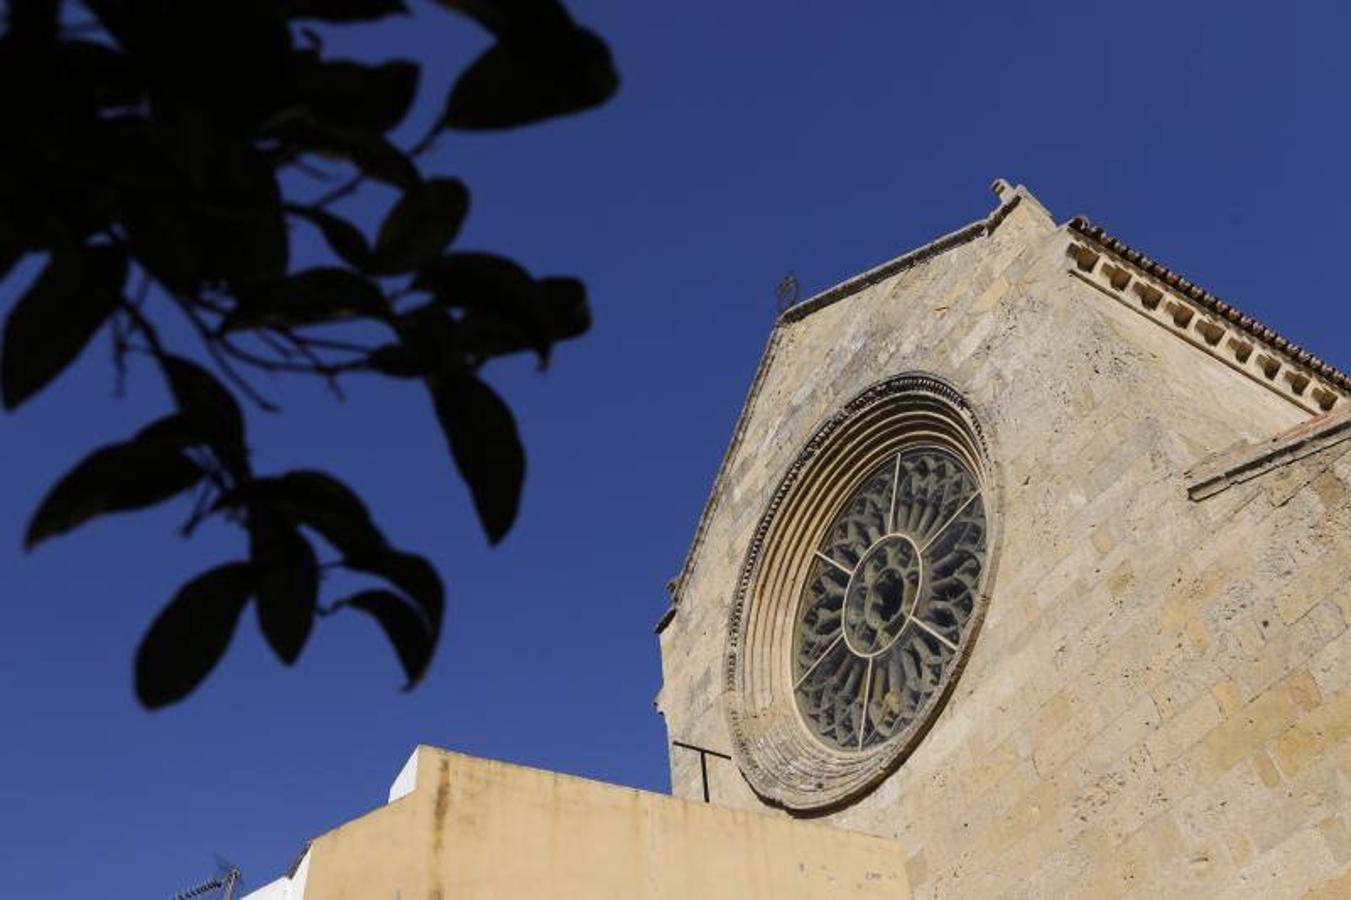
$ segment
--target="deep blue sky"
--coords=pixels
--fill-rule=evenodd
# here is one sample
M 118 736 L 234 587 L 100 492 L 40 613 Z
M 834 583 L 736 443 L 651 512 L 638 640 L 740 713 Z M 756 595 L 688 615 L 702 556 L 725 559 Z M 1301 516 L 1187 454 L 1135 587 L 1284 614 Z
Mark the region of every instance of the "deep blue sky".
M 651 704 L 660 682 L 653 625 L 665 606 L 664 582 L 677 571 L 773 318 L 774 283 L 795 270 L 806 295 L 987 213 L 995 175 L 1028 185 L 1061 220 L 1082 212 L 1340 367 L 1349 368 L 1344 167 L 1351 154 L 1346 4 L 1165 3 L 573 2 L 576 15 L 608 37 L 625 81 L 619 97 L 600 111 L 509 134 L 445 138 L 429 168 L 466 178 L 475 202 L 460 246 L 508 252 L 539 273 L 580 274 L 589 284 L 597 325 L 583 340 L 562 346 L 543 376 L 525 359 L 492 365 L 488 374 L 515 408 L 531 459 L 522 516 L 504 545 L 489 551 L 420 391 L 354 381 L 342 406 L 311 382 L 270 386 L 286 414 L 252 417 L 259 469 L 322 465 L 359 488 L 394 541 L 432 556 L 450 587 L 448 630 L 427 682 L 405 696 L 392 652 L 374 626 L 356 615 L 322 622 L 298 667 L 285 671 L 265 650 L 249 612 L 223 665 L 186 703 L 151 716 L 131 694 L 130 657 L 145 626 L 185 578 L 240 551 L 240 535 L 220 524 L 183 543 L 174 533 L 184 506 L 101 521 L 28 557 L 19 551 L 24 522 L 48 485 L 93 446 L 124 436 L 169 407 L 157 376 L 143 364 L 134 369 L 126 399 L 112 398 L 106 339 L 27 408 L 0 419 L 0 711 L 0 894 L 30 897 L 157 897 L 210 874 L 217 852 L 241 865 L 252 888 L 281 872 L 305 840 L 377 805 L 407 754 L 419 741 L 655 790 L 667 789 L 665 731 Z M 374 58 L 404 55 L 428 61 L 423 83 L 432 98 L 486 40 L 472 25 L 418 2 L 415 19 L 330 34 L 331 52 Z M 389 198 L 376 194 L 347 210 L 376 216 Z M 430 103 L 409 121 L 410 136 L 434 113 Z

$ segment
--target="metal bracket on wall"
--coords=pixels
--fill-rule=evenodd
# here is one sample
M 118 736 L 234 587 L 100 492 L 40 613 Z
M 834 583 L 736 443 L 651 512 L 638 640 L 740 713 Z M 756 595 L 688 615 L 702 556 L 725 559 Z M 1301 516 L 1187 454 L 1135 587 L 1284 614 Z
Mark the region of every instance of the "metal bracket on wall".
M 707 757 L 712 756 L 729 761 L 733 758 L 728 754 L 676 740 L 672 740 L 673 746 L 697 752 L 700 759 L 703 799 L 706 803 L 710 802 L 710 796 L 707 761 Z

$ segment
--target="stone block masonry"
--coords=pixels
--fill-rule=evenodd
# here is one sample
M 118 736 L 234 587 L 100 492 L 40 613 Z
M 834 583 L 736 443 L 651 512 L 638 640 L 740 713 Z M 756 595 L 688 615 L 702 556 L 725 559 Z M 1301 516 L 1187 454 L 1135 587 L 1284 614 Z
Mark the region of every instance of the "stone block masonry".
M 931 731 L 894 773 L 864 798 L 813 821 L 899 841 L 914 896 L 1346 896 L 1351 879 L 1351 472 L 1351 420 L 1343 375 L 1192 290 L 1193 286 L 1089 225 L 1061 226 L 1024 190 L 1000 183 L 1001 205 L 992 216 L 863 275 L 786 313 L 772 337 L 660 633 L 665 682 L 657 700 L 672 739 L 730 754 L 723 672 L 730 605 L 750 539 L 783 473 L 820 422 L 869 385 L 902 372 L 929 372 L 956 386 L 975 408 L 991 438 L 1003 526 L 988 612 L 965 671 Z M 780 815 L 749 788 L 734 760 L 710 759 L 707 789 L 714 804 Z M 702 800 L 704 775 L 673 752 L 672 779 L 677 796 Z M 1269 380 L 1258 356 L 1280 364 Z

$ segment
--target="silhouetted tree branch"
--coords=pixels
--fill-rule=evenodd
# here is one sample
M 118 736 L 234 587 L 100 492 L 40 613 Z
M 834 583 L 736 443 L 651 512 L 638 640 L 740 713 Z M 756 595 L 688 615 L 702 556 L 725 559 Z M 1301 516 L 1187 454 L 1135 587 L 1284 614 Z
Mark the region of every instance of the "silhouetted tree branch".
M 417 163 L 446 130 L 510 129 L 605 103 L 619 85 L 608 48 L 554 0 L 435 0 L 435 5 L 478 21 L 496 40 L 451 86 L 432 129 L 404 151 L 388 140 L 419 94 L 420 66 L 406 59 L 374 64 L 325 57 L 321 37 L 306 22 L 354 26 L 409 12 L 401 0 L 13 0 L 0 43 L 0 107 L 8 128 L 0 159 L 0 279 L 26 254 L 41 255 L 43 269 L 9 309 L 0 346 L 0 400 L 12 411 L 43 390 L 106 328 L 120 393 L 131 357 L 151 360 L 165 379 L 176 408 L 128 438 L 93 451 L 51 489 L 28 524 L 28 549 L 107 513 L 142 509 L 186 493 L 193 498 L 183 535 L 215 516 L 242 528 L 249 551 L 187 582 L 150 627 L 136 655 L 137 697 L 153 709 L 191 693 L 223 654 L 244 607 L 255 603 L 267 643 L 287 666 L 297 661 L 317 617 L 353 608 L 372 617 L 393 643 L 410 688 L 424 676 L 440 634 L 445 596 L 439 576 L 424 558 L 390 546 L 356 493 L 328 474 L 307 469 L 266 476 L 253 471 L 239 396 L 269 413 L 278 409 L 251 383 L 250 374 L 316 376 L 341 398 L 340 378 L 363 374 L 422 384 L 491 543 L 500 541 L 515 520 L 526 462 L 512 413 L 477 371 L 491 357 L 532 351 L 544 366 L 555 343 L 585 333 L 591 320 L 584 285 L 572 278 L 537 278 L 503 256 L 450 250 L 469 208 L 469 191 L 457 178 L 426 176 Z M 331 208 L 373 182 L 400 192 L 372 238 Z M 298 220 L 318 229 L 333 261 L 296 271 L 291 262 L 289 227 Z M 384 585 L 321 604 L 321 574 L 335 567 L 375 577 Z M 170 310 L 186 319 L 209 368 L 167 344 L 157 323 Z M 308 201 L 287 197 L 278 173 L 288 169 L 327 188 Z M 330 331 L 357 322 L 386 331 L 376 346 Z M 314 540 L 337 553 L 321 564 Z

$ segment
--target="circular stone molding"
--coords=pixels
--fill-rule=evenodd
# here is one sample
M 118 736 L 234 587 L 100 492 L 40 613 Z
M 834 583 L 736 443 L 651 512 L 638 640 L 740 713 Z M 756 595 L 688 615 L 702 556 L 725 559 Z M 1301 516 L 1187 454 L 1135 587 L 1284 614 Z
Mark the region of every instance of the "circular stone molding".
M 758 525 L 743 564 L 731 612 L 724 672 L 727 713 L 736 761 L 753 789 L 766 800 L 795 811 L 824 811 L 859 798 L 892 772 L 918 744 L 941 710 L 967 658 L 986 609 L 998 534 L 997 487 L 984 433 L 970 405 L 947 382 L 928 374 L 903 374 L 865 389 L 817 429 L 779 484 Z

